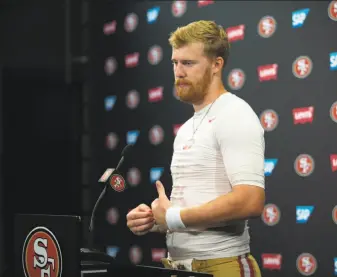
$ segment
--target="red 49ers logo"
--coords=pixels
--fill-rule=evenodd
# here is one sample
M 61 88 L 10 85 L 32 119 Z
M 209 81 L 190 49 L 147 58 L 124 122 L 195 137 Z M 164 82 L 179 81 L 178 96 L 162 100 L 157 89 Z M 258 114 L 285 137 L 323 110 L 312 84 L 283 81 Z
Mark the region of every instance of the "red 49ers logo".
M 264 223 L 269 226 L 273 226 L 279 223 L 281 215 L 280 209 L 274 204 L 267 204 L 265 206 L 262 214 L 261 217 Z
M 312 254 L 308 253 L 301 253 L 303 254 L 299 255 L 296 262 L 297 268 L 299 272 L 300 273 L 305 276 L 309 276 L 315 273 L 315 272 L 317 268 L 317 262 L 315 258 Z
M 303 79 L 309 76 L 312 70 L 313 66 L 313 64 L 311 60 L 308 56 L 301 56 L 297 58 L 296 59 L 292 65 L 292 69 L 294 76 L 300 79 Z
M 62 256 L 60 247 L 56 238 L 54 234 L 50 230 L 45 227 L 35 227 L 28 235 L 24 243 L 22 255 L 22 261 L 23 265 L 24 273 L 26 277 L 42 277 L 46 276 L 55 277 L 60 277 L 62 274 Z
M 306 154 L 302 154 L 298 156 L 295 161 L 294 166 L 296 172 L 299 176 L 306 177 L 308 176 L 313 172 L 314 168 L 314 160 L 310 155 Z
M 110 184 L 113 189 L 118 192 L 120 192 L 124 191 L 126 187 L 125 185 L 125 181 L 123 177 L 121 175 L 117 174 L 113 174 L 110 179 Z
M 274 110 L 268 109 L 264 111 L 263 111 L 260 116 L 260 122 L 265 131 L 273 131 L 277 126 L 279 121 L 277 113 Z

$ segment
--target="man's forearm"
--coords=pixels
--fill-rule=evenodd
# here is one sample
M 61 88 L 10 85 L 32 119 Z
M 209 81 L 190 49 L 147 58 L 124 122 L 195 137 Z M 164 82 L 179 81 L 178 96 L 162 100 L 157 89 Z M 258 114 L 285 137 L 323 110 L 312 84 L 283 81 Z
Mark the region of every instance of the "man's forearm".
M 186 227 L 192 227 L 211 226 L 221 222 L 225 222 L 234 220 L 245 219 L 258 216 L 262 213 L 263 205 L 255 203 L 261 202 L 253 196 L 248 200 L 240 195 L 231 192 L 225 195 L 220 196 L 213 200 L 197 207 L 185 208 L 181 210 L 180 214 L 182 221 Z

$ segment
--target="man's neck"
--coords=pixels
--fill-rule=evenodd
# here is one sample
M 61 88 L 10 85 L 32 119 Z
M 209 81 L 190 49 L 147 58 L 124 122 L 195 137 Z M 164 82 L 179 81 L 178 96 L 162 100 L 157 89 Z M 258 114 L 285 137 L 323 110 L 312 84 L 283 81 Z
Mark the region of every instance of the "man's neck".
M 215 88 L 210 87 L 209 90 L 203 100 L 199 103 L 193 104 L 194 110 L 196 112 L 200 111 L 202 109 L 206 106 L 210 104 L 216 100 L 220 95 L 227 92 L 223 85 L 222 84 Z

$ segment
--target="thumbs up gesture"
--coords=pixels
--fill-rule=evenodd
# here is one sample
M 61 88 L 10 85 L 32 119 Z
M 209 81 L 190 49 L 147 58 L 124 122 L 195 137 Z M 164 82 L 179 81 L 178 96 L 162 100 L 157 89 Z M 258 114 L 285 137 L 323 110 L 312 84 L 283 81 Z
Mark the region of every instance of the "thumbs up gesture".
M 158 194 L 158 198 L 157 198 L 152 202 L 151 207 L 154 218 L 156 222 L 156 224 L 161 225 L 167 227 L 166 220 L 166 213 L 167 209 L 171 206 L 171 203 L 166 195 L 164 186 L 163 185 L 160 181 L 157 181 L 156 184 Z

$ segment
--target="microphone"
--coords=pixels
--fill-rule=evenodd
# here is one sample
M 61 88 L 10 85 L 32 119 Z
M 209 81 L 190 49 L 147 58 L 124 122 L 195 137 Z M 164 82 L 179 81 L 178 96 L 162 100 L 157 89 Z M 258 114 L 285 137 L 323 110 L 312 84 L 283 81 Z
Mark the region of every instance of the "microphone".
M 122 151 L 120 160 L 118 163 L 116 168 L 108 168 L 104 173 L 99 180 L 99 182 L 106 184 L 105 185 L 101 193 L 96 202 L 92 211 L 89 228 L 90 232 L 93 232 L 94 226 L 94 219 L 96 210 L 100 202 L 106 194 L 107 188 L 110 185 L 115 191 L 120 192 L 124 191 L 126 187 L 125 181 L 123 177 L 119 174 L 118 175 L 118 170 L 121 166 L 125 160 L 125 156 L 126 158 L 130 153 L 133 145 L 129 144 L 127 145 L 126 145 Z

